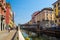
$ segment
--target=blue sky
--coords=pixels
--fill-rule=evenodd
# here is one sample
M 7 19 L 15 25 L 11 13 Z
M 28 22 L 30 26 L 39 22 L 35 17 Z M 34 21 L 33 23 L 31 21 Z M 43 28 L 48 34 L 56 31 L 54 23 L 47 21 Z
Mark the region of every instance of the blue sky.
M 15 23 L 18 24 L 20 23 L 21 24 L 27 23 L 30 19 L 31 21 L 31 15 L 36 11 L 38 11 L 46 7 L 52 7 L 52 3 L 53 3 L 58 0 L 6 0 L 7 3 L 8 1 L 11 5 L 12 9 L 15 13 Z

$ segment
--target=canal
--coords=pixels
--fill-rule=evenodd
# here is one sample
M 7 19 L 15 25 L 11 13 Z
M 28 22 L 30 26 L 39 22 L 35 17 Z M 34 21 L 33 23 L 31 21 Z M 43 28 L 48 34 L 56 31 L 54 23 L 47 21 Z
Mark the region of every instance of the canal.
M 22 34 L 26 40 L 60 40 L 60 38 L 59 38 L 48 36 L 44 34 L 38 37 L 36 33 L 30 32 L 25 30 L 21 30 Z

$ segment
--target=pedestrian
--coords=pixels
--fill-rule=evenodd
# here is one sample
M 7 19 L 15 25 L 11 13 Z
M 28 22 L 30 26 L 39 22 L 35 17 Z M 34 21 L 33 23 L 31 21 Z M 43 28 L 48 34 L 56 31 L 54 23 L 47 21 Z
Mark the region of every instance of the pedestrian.
M 10 32 L 10 26 L 8 29 L 8 32 Z

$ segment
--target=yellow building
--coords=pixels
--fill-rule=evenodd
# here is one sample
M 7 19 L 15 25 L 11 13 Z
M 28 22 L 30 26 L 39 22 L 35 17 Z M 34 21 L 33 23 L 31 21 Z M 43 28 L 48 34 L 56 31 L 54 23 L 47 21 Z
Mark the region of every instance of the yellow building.
M 10 16 L 9 14 L 10 19 L 9 20 L 9 24 L 11 28 L 14 28 L 14 22 L 13 17 L 13 13 L 10 9 Z
M 54 7 L 53 8 L 55 15 L 55 23 L 58 25 L 60 25 L 60 0 L 58 0 L 54 3 L 53 4 Z

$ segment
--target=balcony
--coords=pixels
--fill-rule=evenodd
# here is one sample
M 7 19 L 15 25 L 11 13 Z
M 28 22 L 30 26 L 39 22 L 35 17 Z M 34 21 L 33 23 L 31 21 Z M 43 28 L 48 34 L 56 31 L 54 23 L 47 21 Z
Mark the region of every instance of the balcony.
M 54 8 L 56 8 L 56 5 L 54 5 Z
M 1 16 L 1 20 L 5 19 L 5 18 L 2 14 Z
M 4 5 L 4 12 L 6 12 L 6 7 Z
M 0 1 L 0 6 L 1 8 L 2 4 Z
M 57 6 L 60 7 L 60 5 Z
M 2 10 L 4 10 L 5 9 L 2 5 Z
M 3 9 L 5 13 L 6 12 L 6 8 L 3 6 L 2 7 L 2 11 Z
M 60 15 L 59 15 L 57 16 L 56 17 L 56 18 L 60 18 Z
M 58 7 L 58 10 L 60 10 L 60 7 Z

